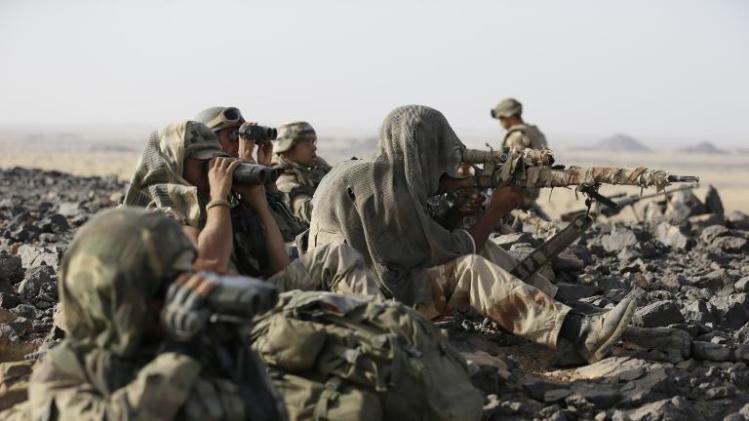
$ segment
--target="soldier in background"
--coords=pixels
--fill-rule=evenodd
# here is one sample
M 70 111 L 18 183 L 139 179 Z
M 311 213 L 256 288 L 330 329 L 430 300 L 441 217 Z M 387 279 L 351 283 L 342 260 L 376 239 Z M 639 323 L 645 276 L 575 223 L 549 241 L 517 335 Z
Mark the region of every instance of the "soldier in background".
M 287 204 L 292 210 L 295 217 L 305 224 L 309 225 L 312 207 L 312 196 L 323 177 L 331 170 L 327 162 L 316 154 L 317 135 L 314 129 L 309 123 L 302 121 L 297 121 L 284 124 L 278 127 L 278 137 L 274 146 L 275 155 L 273 161 L 276 167 L 280 168 L 283 172 L 276 182 L 278 189 L 286 194 Z
M 238 129 L 243 124 L 252 124 L 246 122 L 238 108 L 218 106 L 205 109 L 195 116 L 194 120 L 203 123 L 214 132 L 224 152 L 233 157 L 238 157 L 243 161 L 268 166 L 272 165 L 273 144 L 269 141 L 261 144 L 256 144 L 256 140 L 239 136 Z M 296 237 L 307 228 L 297 220 L 284 200 L 285 195 L 278 191 L 273 184 L 266 186 L 266 199 L 271 209 L 273 216 L 285 242 L 289 243 L 294 241 Z M 255 225 L 246 220 L 244 225 Z M 291 253 L 294 258 L 295 253 Z
M 509 332 L 555 349 L 558 339 L 563 338 L 573 343 L 579 355 L 591 362 L 600 360 L 611 345 L 617 341 L 628 324 L 636 307 L 634 294 L 629 296 L 608 312 L 590 317 L 579 314 L 541 290 L 523 282 L 487 258 L 480 256 L 498 219 L 507 214 L 522 201 L 521 191 L 509 185 L 495 190 L 486 209 L 469 229 L 448 229 L 440 225 L 427 214 L 426 203 L 429 198 L 460 183 L 464 146 L 440 111 L 422 106 L 405 106 L 393 110 L 382 124 L 377 154 L 368 160 L 351 160 L 337 164 L 324 179 L 315 194 L 309 237 L 309 247 L 317 247 L 327 244 L 346 244 L 360 252 L 377 277 L 384 295 L 414 307 L 429 319 L 448 314 L 454 309 L 471 306 Z
M 507 98 L 502 100 L 498 105 L 491 110 L 491 117 L 499 120 L 501 125 L 506 131 L 505 137 L 502 142 L 502 148 L 523 149 L 527 148 L 538 149 L 547 149 L 548 145 L 547 141 L 543 133 L 534 125 L 528 124 L 523 120 L 522 115 L 523 108 L 521 103 L 513 98 Z M 523 202 L 520 209 L 532 211 L 545 219 L 550 219 L 536 203 L 539 196 L 539 189 L 525 189 Z

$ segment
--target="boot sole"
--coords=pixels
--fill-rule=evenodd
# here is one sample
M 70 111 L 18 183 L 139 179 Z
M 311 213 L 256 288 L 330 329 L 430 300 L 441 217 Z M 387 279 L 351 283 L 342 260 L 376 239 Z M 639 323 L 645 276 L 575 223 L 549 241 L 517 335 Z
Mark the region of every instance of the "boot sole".
M 610 347 L 612 345 L 619 340 L 627 326 L 628 326 L 636 309 L 636 300 L 632 299 L 616 327 L 604 342 L 591 356 L 588 360 L 589 363 L 594 363 L 599 361 L 603 358 Z

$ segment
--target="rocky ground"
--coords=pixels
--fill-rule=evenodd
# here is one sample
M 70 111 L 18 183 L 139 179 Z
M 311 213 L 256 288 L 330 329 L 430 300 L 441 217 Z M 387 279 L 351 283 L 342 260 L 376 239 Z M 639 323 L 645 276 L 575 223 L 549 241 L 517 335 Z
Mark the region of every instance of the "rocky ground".
M 551 351 L 501 332 L 492 322 L 470 311 L 462 311 L 439 324 L 449 332 L 452 343 L 470 360 L 475 384 L 487 394 L 486 414 L 488 419 L 618 420 L 749 419 L 749 244 L 749 217 L 739 212 L 724 215 L 717 191 L 711 189 L 703 199 L 686 192 L 674 194 L 668 202 L 650 202 L 641 222 L 622 224 L 596 223 L 575 246 L 553 261 L 560 292 L 558 298 L 569 303 L 582 303 L 604 308 L 612 306 L 635 287 L 641 291 L 635 320 L 609 358 L 592 365 L 573 366 L 573 354 L 563 345 L 560 351 Z M 54 327 L 57 269 L 62 254 L 76 229 L 98 210 L 116 205 L 125 186 L 114 178 L 76 177 L 61 173 L 14 168 L 0 171 L 0 363 L 0 410 L 24 398 L 21 380 L 28 375 L 30 363 L 21 361 L 24 356 L 55 341 L 62 334 Z M 525 227 L 527 232 L 496 239 L 520 258 L 543 240 L 531 227 Z

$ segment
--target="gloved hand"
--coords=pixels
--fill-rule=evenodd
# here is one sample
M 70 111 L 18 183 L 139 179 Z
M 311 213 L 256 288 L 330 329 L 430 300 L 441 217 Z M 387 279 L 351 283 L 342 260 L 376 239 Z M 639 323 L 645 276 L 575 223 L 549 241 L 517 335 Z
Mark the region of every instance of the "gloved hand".
M 161 322 L 168 335 L 170 340 L 180 342 L 190 342 L 203 330 L 211 313 L 206 304 L 206 298 L 216 285 L 215 282 L 203 277 L 198 273 L 184 274 L 177 278 L 168 289 L 164 307 L 161 313 Z

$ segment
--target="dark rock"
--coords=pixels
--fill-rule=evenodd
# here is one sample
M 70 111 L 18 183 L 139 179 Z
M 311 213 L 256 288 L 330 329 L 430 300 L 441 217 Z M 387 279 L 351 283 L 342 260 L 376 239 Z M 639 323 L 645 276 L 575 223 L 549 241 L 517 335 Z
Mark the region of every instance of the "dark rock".
M 579 395 L 599 409 L 608 409 L 617 403 L 622 397 L 622 395 L 618 389 L 618 386 L 602 383 L 580 382 L 573 384 L 571 388 L 572 392 Z
M 716 312 L 717 311 L 714 306 L 701 299 L 688 301 L 682 308 L 682 312 L 687 320 L 704 324 L 711 323 L 715 323 L 717 319 Z
M 693 358 L 700 360 L 714 361 L 718 362 L 731 361 L 735 361 L 735 354 L 731 349 L 725 346 L 709 342 L 697 341 L 693 341 L 692 344 L 691 354 Z
M 683 323 L 684 319 L 677 305 L 671 301 L 664 300 L 651 303 L 637 310 L 635 314 L 635 323 L 640 326 L 645 327 L 652 327 L 665 326 L 678 323 Z
M 601 289 L 594 285 L 584 285 L 561 282 L 557 283 L 558 290 L 557 297 L 558 299 L 564 301 L 573 301 L 582 298 L 594 296 L 600 293 Z
M 725 252 L 734 253 L 738 253 L 746 249 L 747 244 L 747 240 L 743 238 L 737 237 L 727 236 L 723 236 L 725 237 L 720 237 L 714 240 L 711 245 L 716 248 Z
M 0 308 L 6 309 L 10 309 L 15 307 L 21 303 L 20 298 L 16 294 L 11 292 L 12 293 L 0 293 Z
M 712 185 L 709 185 L 705 197 L 704 201 L 705 207 L 707 212 L 719 215 L 724 215 L 724 210 L 722 201 L 718 192 Z
M 721 225 L 725 224 L 725 220 L 722 214 L 709 213 L 711 214 L 705 214 L 692 216 L 688 218 L 689 224 L 693 229 L 700 230 L 710 226 L 717 225 Z
M 45 265 L 41 265 L 28 270 L 24 279 L 18 286 L 18 293 L 23 297 L 28 300 L 39 298 L 46 298 L 54 300 L 56 297 L 56 274 L 53 267 Z
M 676 363 L 689 357 L 691 350 L 691 339 L 690 334 L 682 330 L 669 328 L 648 328 L 628 327 L 622 337 L 622 341 L 629 346 L 634 346 L 645 351 L 645 355 L 648 359 Z
M 661 400 L 644 405 L 639 408 L 626 411 L 618 411 L 612 416 L 612 420 L 643 421 L 675 421 L 682 420 L 699 421 L 705 419 L 692 405 L 687 399 L 681 396 L 677 396 L 670 398 Z
M 730 230 L 722 225 L 714 225 L 708 227 L 704 229 L 700 235 L 700 239 L 706 244 L 710 244 L 718 237 L 730 235 Z
M 730 329 L 737 329 L 744 325 L 749 319 L 749 296 L 745 293 L 738 293 L 725 296 L 715 296 L 710 299 L 709 303 L 714 306 L 719 316 L 720 325 Z
M 730 228 L 742 230 L 749 230 L 749 215 L 746 214 L 740 211 L 733 211 L 726 216 L 726 223 Z
M 13 289 L 12 284 L 19 282 L 23 277 L 24 272 L 23 268 L 22 261 L 18 256 L 12 255 L 2 251 L 0 254 L 0 292 L 11 292 Z
M 27 319 L 33 320 L 37 319 L 40 313 L 34 306 L 27 304 L 22 303 L 15 307 L 11 309 L 12 312 L 19 316 L 23 317 Z

